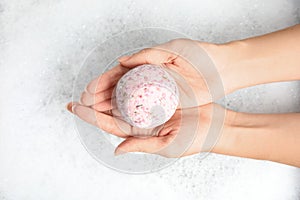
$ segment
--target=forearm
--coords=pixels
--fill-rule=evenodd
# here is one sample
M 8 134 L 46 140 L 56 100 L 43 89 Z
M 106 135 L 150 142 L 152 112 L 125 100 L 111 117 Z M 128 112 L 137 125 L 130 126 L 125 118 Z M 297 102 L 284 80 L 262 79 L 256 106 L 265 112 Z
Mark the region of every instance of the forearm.
M 257 159 L 266 160 L 277 162 L 300 167 L 300 113 L 286 114 L 257 114 L 235 113 L 235 117 L 226 124 L 224 126 L 223 133 L 217 144 L 213 150 L 213 152 L 221 154 Z
M 206 43 L 203 46 L 208 52 L 216 64 L 222 79 L 227 94 L 237 89 L 260 84 L 274 82 L 285 81 L 300 80 L 300 24 L 292 27 L 265 35 L 219 45 L 215 45 Z

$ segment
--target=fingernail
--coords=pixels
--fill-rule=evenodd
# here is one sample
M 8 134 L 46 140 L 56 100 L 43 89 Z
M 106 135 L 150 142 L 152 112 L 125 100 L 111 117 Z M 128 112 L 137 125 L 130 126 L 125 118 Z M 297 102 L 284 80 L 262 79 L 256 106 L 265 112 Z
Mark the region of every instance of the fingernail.
M 74 109 L 76 106 L 77 105 L 72 102 L 71 102 L 67 104 L 67 110 L 71 112 L 72 113 L 74 113 Z
M 114 153 L 115 156 L 118 156 L 126 153 L 128 152 L 123 151 L 120 149 L 116 149 Z
M 129 59 L 131 56 L 123 56 L 118 59 L 119 62 L 123 62 Z
M 68 111 L 72 112 L 72 104 L 74 103 L 71 102 L 66 105 L 68 106 L 66 106 Z

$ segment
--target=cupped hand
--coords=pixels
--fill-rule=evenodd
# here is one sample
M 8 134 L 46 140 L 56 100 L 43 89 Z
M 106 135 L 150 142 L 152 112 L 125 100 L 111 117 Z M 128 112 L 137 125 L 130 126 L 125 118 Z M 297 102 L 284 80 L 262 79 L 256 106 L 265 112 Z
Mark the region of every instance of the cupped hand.
M 121 122 L 109 112 L 100 112 L 90 107 L 85 106 L 78 103 L 68 103 L 68 110 L 83 120 L 107 132 L 119 137 L 126 138 L 116 149 L 115 152 L 116 155 L 130 152 L 142 152 L 156 154 L 166 157 L 180 157 L 198 153 L 206 150 L 202 148 L 208 132 L 212 118 L 212 114 L 213 104 L 208 104 L 203 106 L 192 108 L 178 109 L 169 121 L 154 131 L 156 132 L 155 136 L 145 137 L 133 136 L 136 129 L 125 122 Z M 121 127 L 120 129 L 120 123 L 123 123 Z
M 189 39 L 177 39 L 153 47 L 144 49 L 132 55 L 123 57 L 119 59 L 120 64 L 119 64 L 113 68 L 91 81 L 86 88 L 86 90 L 82 95 L 80 103 L 86 106 L 91 106 L 96 110 L 101 111 L 105 111 L 112 108 L 111 101 L 113 90 L 118 81 L 126 72 L 135 67 L 144 64 L 152 64 L 159 65 L 163 67 L 172 74 L 181 90 L 181 97 L 183 98 L 181 107 L 192 107 L 206 104 L 212 102 L 212 98 L 206 80 L 197 67 L 197 66 L 191 64 L 192 60 L 198 59 L 199 48 L 202 48 L 200 43 Z M 194 98 L 194 103 L 185 103 L 190 101 Z

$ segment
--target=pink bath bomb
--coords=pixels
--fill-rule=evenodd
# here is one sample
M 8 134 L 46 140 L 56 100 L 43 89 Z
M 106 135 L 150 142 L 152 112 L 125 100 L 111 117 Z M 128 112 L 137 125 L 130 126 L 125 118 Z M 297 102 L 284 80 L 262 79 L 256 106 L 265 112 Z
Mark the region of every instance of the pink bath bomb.
M 127 122 L 133 126 L 146 129 L 156 127 L 164 123 L 170 119 L 175 112 L 179 102 L 179 92 L 175 80 L 160 66 L 146 64 L 137 67 L 129 71 L 124 75 L 121 78 L 118 82 L 116 88 L 116 101 L 118 109 L 126 122 Z

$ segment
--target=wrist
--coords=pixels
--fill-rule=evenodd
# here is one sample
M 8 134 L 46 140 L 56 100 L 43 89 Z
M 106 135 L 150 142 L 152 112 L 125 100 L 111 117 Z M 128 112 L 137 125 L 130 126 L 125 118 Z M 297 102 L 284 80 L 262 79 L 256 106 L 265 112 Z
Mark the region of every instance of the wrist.
M 235 90 L 246 87 L 267 83 L 285 81 L 292 81 L 300 79 L 299 66 L 299 58 L 300 44 L 299 46 L 300 39 L 299 35 L 300 29 L 300 25 L 299 25 L 283 30 L 260 36 L 218 45 L 216 44 L 205 43 L 199 42 L 200 46 L 204 48 L 212 59 L 216 66 L 222 79 L 226 94 Z
M 245 52 L 247 48 L 247 44 L 242 41 L 237 41 L 224 44 L 219 44 L 207 43 L 199 42 L 200 46 L 204 49 L 213 61 L 216 68 L 222 81 L 225 92 L 225 94 L 229 94 L 235 90 L 248 86 L 248 83 L 246 82 L 244 77 L 241 77 L 239 66 L 246 60 L 240 52 Z M 245 72 L 246 74 L 249 72 Z
M 236 120 L 237 116 L 238 113 L 230 110 L 226 110 L 226 113 L 222 129 L 219 137 L 218 140 L 215 145 L 212 149 L 211 151 L 214 153 L 229 155 L 229 153 L 235 146 L 237 138 L 237 134 L 236 133 L 234 124 Z
M 227 120 L 225 121 L 222 133 L 217 143 L 211 152 L 215 153 L 241 157 L 252 158 L 264 160 L 269 160 L 273 148 L 274 140 L 271 134 L 274 134 L 274 130 L 270 126 L 270 119 L 266 119 L 266 116 L 262 115 L 253 114 L 239 113 L 233 111 L 229 111 L 228 115 L 226 116 Z

